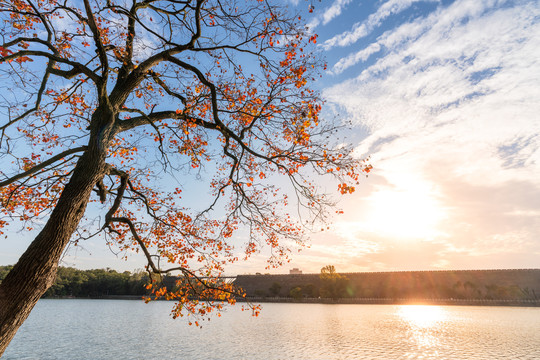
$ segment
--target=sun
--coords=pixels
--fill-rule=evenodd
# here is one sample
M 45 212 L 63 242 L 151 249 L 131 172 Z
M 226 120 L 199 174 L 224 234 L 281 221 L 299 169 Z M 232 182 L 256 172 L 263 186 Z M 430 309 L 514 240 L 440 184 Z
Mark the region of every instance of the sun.
M 442 205 L 438 199 L 435 192 L 427 187 L 417 185 L 415 186 L 410 186 L 405 189 L 398 189 L 385 186 L 380 188 L 370 195 L 368 199 L 369 212 L 367 216 L 367 224 L 371 231 L 375 232 L 383 236 L 399 239 L 408 239 L 412 238 L 429 240 L 442 233 L 436 228 L 445 216 L 445 211 Z

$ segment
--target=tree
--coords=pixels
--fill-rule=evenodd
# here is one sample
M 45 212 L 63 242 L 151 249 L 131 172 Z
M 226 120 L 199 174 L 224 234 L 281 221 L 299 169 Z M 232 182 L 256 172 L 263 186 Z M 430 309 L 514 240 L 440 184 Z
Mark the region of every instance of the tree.
M 289 292 L 289 296 L 296 300 L 300 300 L 302 298 L 303 294 L 302 289 L 300 286 L 296 286 L 296 287 L 291 288 Z
M 278 296 L 281 290 L 282 286 L 277 282 L 273 282 L 270 288 L 269 289 L 270 293 L 274 296 Z
M 305 221 L 291 214 L 291 195 L 303 218 L 322 219 L 331 201 L 309 175 L 330 174 L 337 178 L 339 193 L 352 193 L 360 175 L 371 167 L 351 157 L 351 149 L 328 140 L 339 125 L 319 119 L 321 100 L 309 86 L 323 65 L 311 52 L 317 36 L 305 32 L 301 18 L 288 12 L 278 1 L 167 0 L 83 0 L 77 1 L 37 0 L 1 0 L 0 5 L 2 43 L 0 47 L 1 104 L 0 153 L 2 164 L 0 184 L 1 206 L 0 231 L 20 220 L 24 229 L 40 228 L 37 236 L 0 285 L 0 356 L 41 295 L 53 283 L 60 258 L 69 243 L 75 245 L 93 236 L 104 236 L 108 245 L 122 251 L 141 251 L 147 259 L 153 294 L 177 300 L 174 316 L 181 315 L 183 310 L 204 314 L 220 304 L 191 301 L 195 295 L 200 299 L 233 300 L 234 288 L 217 280 L 226 263 L 248 257 L 266 243 L 271 250 L 270 267 L 286 261 L 291 248 L 285 238 L 302 245 Z M 191 179 L 208 180 L 210 197 L 206 205 L 187 207 L 182 200 L 182 187 Z M 179 271 L 183 278 L 174 292 L 160 286 L 159 277 L 171 271 Z M 249 234 L 243 245 L 233 236 L 240 227 Z M 243 255 L 237 253 L 241 244 Z
M 320 277 L 321 281 L 320 294 L 322 297 L 336 299 L 341 298 L 346 296 L 347 292 L 347 287 L 349 280 L 348 278 L 337 273 L 333 265 L 327 265 L 321 269 Z
M 14 266 L 0 266 L 0 282 L 1 282 L 13 267 Z
M 308 297 L 312 297 L 311 298 L 319 296 L 318 295 L 318 290 L 313 283 L 309 283 L 301 288 L 304 294 Z

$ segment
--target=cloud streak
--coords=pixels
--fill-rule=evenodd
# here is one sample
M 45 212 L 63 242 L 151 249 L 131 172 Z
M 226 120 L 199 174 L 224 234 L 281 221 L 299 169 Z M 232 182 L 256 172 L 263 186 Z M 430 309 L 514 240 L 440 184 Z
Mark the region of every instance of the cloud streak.
M 307 25 L 310 30 L 313 30 L 322 23 L 323 25 L 327 25 L 331 21 L 342 13 L 343 9 L 353 0 L 336 0 L 332 5 L 324 10 L 322 14 L 316 17 Z
M 339 60 L 333 67 L 331 73 L 334 74 L 339 74 L 348 68 L 358 63 L 359 62 L 363 62 L 367 60 L 371 55 L 376 53 L 381 50 L 381 46 L 377 43 L 372 43 L 367 47 L 359 51 Z
M 356 42 L 360 39 L 368 35 L 386 19 L 391 16 L 399 13 L 405 10 L 415 3 L 422 2 L 438 2 L 438 0 L 389 0 L 381 5 L 376 12 L 368 16 L 368 18 L 363 22 L 358 22 L 353 25 L 351 30 L 339 34 L 327 40 L 321 45 L 323 49 L 328 50 L 336 46 L 343 47 L 348 46 Z

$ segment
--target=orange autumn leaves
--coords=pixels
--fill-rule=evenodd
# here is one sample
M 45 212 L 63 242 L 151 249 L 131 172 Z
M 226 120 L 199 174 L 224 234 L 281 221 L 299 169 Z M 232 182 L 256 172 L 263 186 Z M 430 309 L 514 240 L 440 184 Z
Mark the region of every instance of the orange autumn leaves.
M 258 254 L 264 246 L 269 250 L 268 266 L 278 266 L 289 260 L 293 247 L 303 246 L 305 228 L 297 213 L 317 219 L 324 217 L 326 207 L 332 202 L 317 183 L 317 176 L 329 175 L 337 178 L 339 194 L 354 193 L 360 175 L 368 173 L 371 167 L 351 157 L 351 148 L 330 141 L 340 122 L 322 118 L 321 98 L 310 86 L 324 66 L 312 52 L 317 35 L 306 33 L 301 19 L 287 14 L 277 3 L 244 1 L 231 5 L 214 1 L 156 2 L 151 6 L 136 1 L 126 9 L 123 2 L 99 1 L 85 2 L 90 9 L 43 0 L 30 3 L 12 0 L 0 3 L 0 7 L 11 14 L 12 38 L 0 46 L 1 64 L 15 61 L 21 76 L 41 69 L 45 75 L 27 80 L 40 94 L 28 101 L 13 102 L 13 133 L 35 156 L 14 154 L 13 169 L 29 172 L 50 157 L 77 146 L 87 146 L 90 137 L 111 136 L 101 143 L 108 168 L 90 201 L 93 211 L 99 215 L 80 226 L 75 242 L 100 234 L 122 254 L 151 252 L 148 259 L 157 259 L 161 270 L 169 265 L 183 276 L 172 290 L 163 287 L 157 275 L 149 286 L 153 296 L 176 300 L 174 317 L 186 310 L 203 315 L 220 305 L 211 301 L 234 301 L 235 289 L 218 279 L 228 264 Z M 1 189 L 3 218 L 0 227 L 17 216 L 28 222 L 53 209 L 57 198 L 77 162 L 79 154 L 69 155 Z M 92 128 L 93 117 L 97 108 L 107 108 L 114 129 L 105 136 L 101 127 Z M 186 197 L 180 188 L 193 180 L 199 185 Z M 73 30 L 53 31 L 53 23 L 62 20 Z M 209 199 L 208 204 L 188 203 L 183 198 Z M 210 300 L 210 307 L 194 298 Z M 104 218 L 118 220 L 103 225 Z

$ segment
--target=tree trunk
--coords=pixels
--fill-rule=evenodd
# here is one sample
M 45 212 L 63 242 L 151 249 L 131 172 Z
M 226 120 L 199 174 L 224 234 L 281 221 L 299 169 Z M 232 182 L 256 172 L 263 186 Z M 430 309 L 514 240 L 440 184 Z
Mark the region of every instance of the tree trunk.
M 46 224 L 0 285 L 0 358 L 19 328 L 27 318 L 38 300 L 54 282 L 56 275 L 59 260 L 71 237 L 83 216 L 93 188 L 102 177 L 106 168 L 105 161 L 107 132 L 102 130 L 108 127 L 102 119 L 100 127 L 94 126 L 88 148 L 76 164 L 72 177 L 64 189 L 55 208 Z

